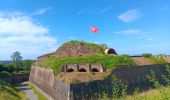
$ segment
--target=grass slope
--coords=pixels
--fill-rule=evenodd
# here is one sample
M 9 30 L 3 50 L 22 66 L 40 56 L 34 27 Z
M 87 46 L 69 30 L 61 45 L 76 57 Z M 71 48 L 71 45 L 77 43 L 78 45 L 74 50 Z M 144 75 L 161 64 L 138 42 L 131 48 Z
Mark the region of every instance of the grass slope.
M 22 92 L 17 88 L 13 86 L 8 84 L 8 83 L 5 82 L 0 80 L 0 100 L 27 100 L 24 93 Z
M 94 49 L 97 53 L 98 54 L 104 54 L 104 52 L 108 47 L 107 46 L 99 45 L 94 43 L 90 43 L 82 41 L 79 41 L 73 40 L 68 42 L 67 42 L 63 44 L 60 48 L 62 48 L 64 46 L 70 46 L 83 45 L 83 48 Z
M 43 67 L 51 68 L 53 69 L 55 74 L 58 74 L 61 70 L 62 66 L 65 64 L 102 64 L 109 69 L 111 69 L 118 66 L 125 65 L 130 66 L 134 64 L 133 60 L 128 56 L 124 55 L 120 56 L 106 55 L 102 55 L 102 54 L 100 55 L 91 55 L 76 57 L 59 58 L 55 57 L 50 57 L 46 60 L 41 62 L 36 63 L 35 65 Z
M 168 87 L 164 87 L 157 89 L 152 89 L 148 91 L 137 94 L 131 95 L 133 96 L 128 96 L 124 98 L 118 99 L 121 100 L 170 100 L 170 86 L 166 86 Z

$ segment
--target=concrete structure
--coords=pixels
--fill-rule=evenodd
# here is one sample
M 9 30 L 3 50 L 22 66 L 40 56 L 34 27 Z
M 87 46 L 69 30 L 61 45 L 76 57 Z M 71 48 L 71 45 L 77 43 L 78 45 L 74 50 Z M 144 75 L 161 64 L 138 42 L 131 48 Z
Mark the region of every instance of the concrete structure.
M 102 72 L 106 71 L 106 70 L 102 64 L 67 64 L 63 66 L 62 72 Z
M 155 74 L 156 72 L 156 77 L 159 79 L 165 72 L 165 68 L 166 68 L 165 64 L 158 64 L 156 65 L 148 65 L 137 67 L 138 66 L 126 67 L 119 67 L 113 70 L 112 71 L 108 77 L 104 80 L 98 80 L 89 82 L 81 83 L 74 83 L 74 84 L 63 82 L 64 81 L 58 79 L 54 76 L 53 71 L 52 69 L 47 69 L 39 67 L 33 67 L 31 68 L 30 79 L 29 81 L 37 88 L 41 90 L 48 98 L 48 99 L 57 100 L 97 100 L 100 93 L 105 92 L 109 94 L 110 97 L 111 95 L 113 86 L 111 76 L 116 76 L 120 83 L 121 82 L 126 83 L 130 89 L 135 88 L 145 87 L 148 86 L 148 81 L 146 77 L 146 75 L 150 73 L 151 69 Z M 76 64 L 75 65 L 71 65 L 68 67 L 72 68 L 75 68 Z M 83 65 L 86 66 L 88 65 Z

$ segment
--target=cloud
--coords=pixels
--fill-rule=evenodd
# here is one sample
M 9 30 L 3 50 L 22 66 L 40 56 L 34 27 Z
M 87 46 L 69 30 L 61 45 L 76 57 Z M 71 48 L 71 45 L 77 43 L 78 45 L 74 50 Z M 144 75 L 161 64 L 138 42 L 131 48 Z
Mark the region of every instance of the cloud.
M 47 7 L 45 8 L 41 8 L 32 13 L 34 15 L 38 15 L 43 14 L 47 11 L 52 9 L 52 7 Z
M 76 38 L 72 36 L 70 36 L 69 39 L 71 40 L 75 40 Z
M 118 16 L 118 19 L 126 23 L 134 21 L 140 18 L 140 12 L 136 9 L 133 9 L 129 10 L 125 12 Z
M 152 39 L 153 41 L 153 37 L 151 36 L 144 36 L 145 39 L 146 37 L 146 39 L 151 41 Z
M 112 6 L 107 6 L 107 7 L 101 10 L 100 13 L 102 14 L 107 12 L 113 8 Z
M 52 51 L 56 49 L 57 48 L 56 44 L 57 40 L 54 38 L 50 37 L 50 33 L 49 35 L 50 30 L 46 27 L 35 21 L 35 20 L 21 12 L 0 12 L 0 49 L 1 54 L 0 55 L 0 59 L 9 59 L 9 58 L 12 53 L 12 52 L 16 51 L 16 50 L 21 52 L 25 58 L 29 58 L 34 59 L 38 56 Z
M 86 8 L 81 10 L 76 14 L 79 15 L 86 14 L 90 14 L 94 12 L 93 9 L 92 11 L 90 7 L 88 7 Z
M 135 35 L 142 34 L 142 31 L 137 29 L 127 29 L 129 30 L 118 31 L 113 33 L 117 34 L 130 35 Z

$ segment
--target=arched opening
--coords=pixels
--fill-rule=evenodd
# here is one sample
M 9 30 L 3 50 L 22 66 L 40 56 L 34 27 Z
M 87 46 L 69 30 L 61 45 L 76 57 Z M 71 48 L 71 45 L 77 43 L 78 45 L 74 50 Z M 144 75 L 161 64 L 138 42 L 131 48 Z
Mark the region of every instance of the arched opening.
M 67 70 L 67 72 L 74 72 L 74 70 L 70 68 L 70 69 Z
M 83 68 L 82 68 L 78 71 L 81 72 L 88 72 Z
M 117 55 L 116 51 L 114 49 L 110 48 L 111 49 L 107 49 L 106 52 L 108 54 L 113 54 Z
M 92 72 L 98 72 L 100 71 L 96 68 L 94 68 L 93 67 Z

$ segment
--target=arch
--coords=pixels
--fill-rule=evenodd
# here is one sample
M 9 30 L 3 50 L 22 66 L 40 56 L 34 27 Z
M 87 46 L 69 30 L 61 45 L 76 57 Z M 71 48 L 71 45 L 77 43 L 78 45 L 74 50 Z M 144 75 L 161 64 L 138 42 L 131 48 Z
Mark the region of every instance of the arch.
M 92 68 L 92 70 L 90 71 L 94 72 L 98 72 L 100 71 L 96 68 Z
M 66 71 L 68 72 L 74 72 L 74 69 L 71 68 Z
M 78 72 L 87 72 L 86 69 L 82 68 L 78 70 L 80 71 Z
M 106 49 L 105 52 L 107 54 L 113 54 L 117 55 L 116 51 L 114 49 L 110 48 L 111 49 Z

